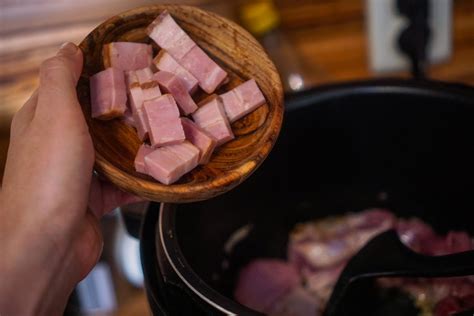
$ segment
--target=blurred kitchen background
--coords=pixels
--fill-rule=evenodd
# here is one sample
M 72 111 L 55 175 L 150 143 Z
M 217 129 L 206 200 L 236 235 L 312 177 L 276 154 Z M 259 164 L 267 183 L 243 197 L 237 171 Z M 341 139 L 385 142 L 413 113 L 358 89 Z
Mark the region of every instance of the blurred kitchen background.
M 411 77 L 409 60 L 403 55 L 397 45 L 399 36 L 408 23 L 408 19 L 400 14 L 396 4 L 397 0 L 311 0 L 239 1 L 217 0 L 189 0 L 178 3 L 194 5 L 216 12 L 245 26 L 260 40 L 276 63 L 288 92 L 323 84 L 350 80 L 385 76 Z M 159 3 L 151 0 L 120 1 L 115 0 L 0 0 L 0 180 L 2 176 L 6 157 L 11 119 L 38 84 L 38 67 L 43 60 L 53 55 L 62 43 L 68 41 L 78 43 L 101 22 L 117 13 L 138 6 Z M 104 264 L 98 267 L 91 278 L 79 288 L 71 306 L 82 306 L 91 310 L 99 308 L 113 315 L 141 315 L 149 313 L 141 279 L 136 240 L 128 238 L 120 217 L 116 213 L 104 219 L 106 245 L 104 255 Z M 433 63 L 425 69 L 428 78 L 463 83 L 474 85 L 474 0 L 420 0 L 429 4 L 427 24 L 431 27 L 425 56 Z M 121 256 L 129 257 L 127 266 L 117 262 Z

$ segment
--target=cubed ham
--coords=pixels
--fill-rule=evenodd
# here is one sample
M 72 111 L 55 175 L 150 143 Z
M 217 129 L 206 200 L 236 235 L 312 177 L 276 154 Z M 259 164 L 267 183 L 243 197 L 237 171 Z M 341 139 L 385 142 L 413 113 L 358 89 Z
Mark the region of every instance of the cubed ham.
M 96 74 L 91 77 L 90 78 L 91 107 L 92 117 L 104 120 L 106 120 L 121 116 L 124 114 L 127 108 L 126 104 L 127 100 L 125 81 L 123 71 L 115 68 L 107 68 L 107 69 Z
M 212 137 L 195 123 L 187 118 L 181 118 L 182 124 L 184 131 L 186 139 L 189 141 L 200 150 L 199 164 L 207 164 L 217 144 L 216 140 Z
M 179 111 L 175 101 L 170 94 L 166 94 L 151 101 L 145 101 L 143 107 L 145 120 L 147 124 L 150 141 L 153 147 L 157 148 L 162 146 L 180 143 L 184 141 L 185 139 L 184 131 L 182 125 L 179 115 Z
M 154 58 L 153 62 L 154 62 L 156 68 L 161 71 L 166 71 L 172 73 L 182 80 L 181 81 L 190 94 L 194 93 L 196 91 L 198 84 L 198 80 L 188 71 L 183 67 L 169 54 L 165 50 L 161 50 L 158 55 Z
M 124 114 L 123 119 L 122 117 L 123 122 L 124 122 L 128 125 L 134 127 L 135 125 L 135 120 L 134 120 L 132 111 L 129 109 L 127 109 Z
M 198 163 L 199 159 L 199 149 L 187 141 L 177 145 L 167 146 L 167 150 L 173 153 L 183 162 L 183 166 L 185 170 L 184 173 L 186 173 L 190 171 L 196 167 Z M 197 153 L 197 158 L 196 156 Z
M 126 71 L 125 75 L 127 86 L 127 93 L 129 97 L 128 99 L 130 108 L 132 115 L 140 109 L 142 108 L 144 100 L 144 96 L 136 75 L 134 71 Z
M 200 107 L 192 116 L 196 124 L 207 132 L 211 136 L 217 141 L 217 146 L 221 145 L 228 141 L 232 140 L 234 137 L 233 133 L 219 97 L 215 97 L 210 101 Z
M 133 114 L 134 127 L 136 128 L 138 136 L 141 141 L 145 141 L 148 138 L 149 134 L 149 125 L 146 118 L 144 108 L 139 108 L 141 109 L 136 110 Z
M 173 96 L 176 102 L 179 106 L 183 114 L 186 115 L 193 113 L 197 108 L 197 106 L 182 83 L 181 79 L 169 72 L 163 71 L 159 71 L 153 75 L 153 79 L 156 80 L 163 90 L 164 92 L 169 93 Z
M 227 73 L 203 51 L 199 46 L 195 46 L 179 61 L 181 65 L 185 68 L 192 74 L 196 77 L 199 82 L 199 86 L 207 93 L 211 94 L 224 82 L 227 77 Z
M 132 85 L 132 86 L 128 88 L 129 104 L 132 113 L 134 113 L 139 110 L 142 109 L 143 103 L 145 99 L 143 92 L 140 86 L 138 85 Z
M 103 46 L 103 59 L 105 67 L 113 67 L 125 71 L 142 69 L 148 67 L 152 64 L 152 49 L 151 45 L 141 43 L 127 42 L 112 42 Z
M 164 10 L 147 28 L 147 33 L 160 47 L 168 52 L 173 58 L 179 62 L 196 44 L 181 28 L 173 19 L 167 10 Z
M 141 86 L 144 98 L 145 101 L 152 100 L 161 96 L 162 94 L 158 84 L 156 81 L 152 81 L 142 85 Z
M 229 91 L 221 95 L 222 101 L 227 115 L 231 123 L 237 120 L 253 111 L 260 106 L 265 103 L 265 98 L 263 95 L 254 79 L 251 79 Z
M 174 183 L 185 174 L 192 170 L 198 165 L 199 155 L 199 149 L 194 146 L 186 141 L 180 144 L 165 146 L 157 149 L 151 153 L 145 156 L 145 167 L 148 174 L 160 182 L 167 185 Z
M 174 59 L 197 79 L 201 88 L 208 93 L 213 93 L 218 86 L 226 79 L 227 73 L 204 52 L 180 27 L 173 19 L 166 9 L 148 26 L 147 31 L 148 35 L 162 48 L 168 52 Z
M 133 117 L 134 125 L 137 131 L 139 137 L 143 142 L 148 136 L 148 125 L 145 118 L 143 109 L 143 102 L 154 99 L 162 95 L 157 83 L 158 82 L 152 80 L 153 73 L 149 67 L 143 69 L 128 71 L 126 73 L 126 79 L 128 88 L 129 102 Z
M 134 71 L 136 78 L 140 85 L 142 85 L 147 83 L 153 81 L 153 74 L 152 70 L 148 67 L 140 69 Z
M 149 146 L 145 144 L 142 144 L 139 149 L 136 155 L 134 162 L 135 170 L 138 172 L 146 174 L 146 171 L 144 158 L 149 154 L 155 150 Z
M 132 87 L 139 85 L 142 91 L 142 95 L 143 101 L 151 100 L 161 96 L 161 92 L 159 88 L 158 84 L 153 78 L 153 73 L 149 67 L 141 69 L 134 71 L 130 71 L 128 74 L 132 83 Z

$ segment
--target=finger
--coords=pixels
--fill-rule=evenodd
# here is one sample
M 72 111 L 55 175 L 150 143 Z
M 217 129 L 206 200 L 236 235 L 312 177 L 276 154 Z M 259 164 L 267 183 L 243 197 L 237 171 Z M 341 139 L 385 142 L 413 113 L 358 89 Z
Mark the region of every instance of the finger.
M 100 218 L 107 213 L 120 206 L 132 203 L 143 201 L 143 199 L 139 197 L 129 193 L 120 190 L 112 184 L 106 181 L 100 179 L 96 176 L 93 176 L 91 184 L 91 189 L 89 197 L 89 207 L 91 211 L 95 214 L 97 218 Z
M 11 134 L 10 132 L 12 138 L 22 133 L 26 128 L 29 124 L 33 118 L 35 113 L 38 97 L 38 90 L 35 90 L 28 100 L 26 102 L 15 114 L 12 121 L 11 126 Z
M 40 83 L 38 99 L 38 110 L 42 110 L 51 116 L 56 117 L 61 116 L 61 113 L 70 109 L 70 104 L 77 104 L 77 96 L 75 88 L 82 69 L 83 59 L 82 52 L 78 47 L 71 43 L 66 43 L 60 49 L 57 55 L 43 62 L 40 67 Z

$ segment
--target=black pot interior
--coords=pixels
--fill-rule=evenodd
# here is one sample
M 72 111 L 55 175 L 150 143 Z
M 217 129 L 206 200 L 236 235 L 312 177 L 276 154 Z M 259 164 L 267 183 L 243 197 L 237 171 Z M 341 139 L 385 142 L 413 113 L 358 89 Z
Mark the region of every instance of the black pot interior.
M 296 223 L 330 215 L 361 211 L 373 207 L 385 207 L 402 217 L 416 216 L 429 223 L 441 234 L 451 230 L 466 230 L 474 235 L 474 223 L 471 218 L 474 207 L 474 109 L 472 89 L 465 90 L 461 96 L 442 86 L 438 87 L 410 84 L 357 85 L 315 90 L 310 94 L 288 102 L 287 107 L 294 108 L 286 113 L 283 128 L 276 146 L 262 167 L 242 185 L 227 194 L 208 201 L 178 206 L 176 210 L 176 232 L 182 252 L 193 270 L 209 285 L 231 299 L 237 272 L 242 265 L 257 257 L 285 257 L 288 233 Z M 254 225 L 249 237 L 237 245 L 230 257 L 223 252 L 224 244 L 234 230 L 249 223 Z M 373 312 L 374 305 L 368 291 L 359 296 L 359 306 L 368 315 Z M 222 264 L 227 259 L 230 265 L 223 271 Z

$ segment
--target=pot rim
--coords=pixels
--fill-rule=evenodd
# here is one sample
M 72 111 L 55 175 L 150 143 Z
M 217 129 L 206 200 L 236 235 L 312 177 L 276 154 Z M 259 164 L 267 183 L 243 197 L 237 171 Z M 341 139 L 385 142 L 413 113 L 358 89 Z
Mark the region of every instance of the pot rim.
M 198 276 L 187 261 L 181 250 L 177 239 L 175 235 L 175 212 L 176 204 L 161 203 L 160 208 L 158 222 L 158 229 L 156 238 L 156 242 L 160 243 L 167 260 L 173 270 L 178 277 L 194 294 L 217 310 L 228 315 L 263 315 L 248 308 L 225 296 L 212 288 Z

